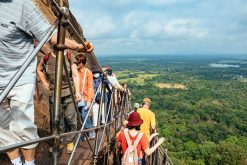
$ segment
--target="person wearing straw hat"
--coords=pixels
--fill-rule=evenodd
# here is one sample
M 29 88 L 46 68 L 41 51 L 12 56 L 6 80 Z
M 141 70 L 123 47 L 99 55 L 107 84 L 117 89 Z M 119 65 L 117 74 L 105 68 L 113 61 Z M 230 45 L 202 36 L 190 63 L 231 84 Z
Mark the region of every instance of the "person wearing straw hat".
M 131 113 L 128 119 L 128 123 L 127 124 L 128 130 L 121 131 L 117 136 L 117 145 L 121 145 L 123 156 L 122 161 L 126 162 L 126 157 L 125 153 L 131 143 L 134 144 L 135 142 L 137 143 L 136 148 L 137 153 L 139 161 L 143 163 L 141 164 L 145 164 L 145 160 L 143 160 L 144 156 L 144 152 L 147 155 L 149 155 L 153 153 L 164 141 L 165 140 L 164 138 L 160 138 L 158 141 L 153 147 L 149 148 L 149 141 L 146 135 L 145 134 L 140 132 L 140 127 L 143 123 L 143 121 L 141 118 L 140 114 L 136 112 L 132 112 L 134 113 Z
M 149 98 L 144 98 L 143 100 L 143 104 L 142 108 L 137 109 L 137 111 L 140 115 L 143 121 L 143 123 L 140 128 L 140 131 L 144 133 L 145 133 L 145 134 L 149 139 L 150 133 L 151 132 L 156 132 L 156 126 L 155 115 L 150 109 L 151 103 L 151 99 Z

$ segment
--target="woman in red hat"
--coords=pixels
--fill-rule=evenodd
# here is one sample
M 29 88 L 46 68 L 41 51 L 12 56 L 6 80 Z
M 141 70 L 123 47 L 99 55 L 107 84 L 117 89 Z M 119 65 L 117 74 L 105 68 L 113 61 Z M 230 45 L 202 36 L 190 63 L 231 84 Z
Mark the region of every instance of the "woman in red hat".
M 128 140 L 129 138 L 133 145 L 135 141 L 139 141 L 136 147 L 137 151 L 138 159 L 143 159 L 141 164 L 145 164 L 143 160 L 144 153 L 148 155 L 152 154 L 158 147 L 159 146 L 164 142 L 165 138 L 160 138 L 156 144 L 153 147 L 149 148 L 149 141 L 145 134 L 144 134 L 139 131 L 140 129 L 140 127 L 143 122 L 139 114 L 140 113 L 134 112 L 132 113 L 131 113 L 128 119 L 128 125 L 127 123 L 128 130 L 126 131 L 121 131 L 117 136 L 117 141 L 120 146 L 121 143 L 121 145 L 123 156 L 126 151 L 128 147 L 127 138 Z

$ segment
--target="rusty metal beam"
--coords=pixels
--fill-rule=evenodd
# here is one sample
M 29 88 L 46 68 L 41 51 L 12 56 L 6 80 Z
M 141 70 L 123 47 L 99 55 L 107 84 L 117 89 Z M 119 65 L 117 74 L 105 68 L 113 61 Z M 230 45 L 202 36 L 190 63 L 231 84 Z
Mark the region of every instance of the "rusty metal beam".
M 53 158 L 53 165 L 55 165 L 59 164 L 59 158 L 58 160 L 59 155 L 60 143 L 60 125 L 61 97 L 62 76 L 63 73 L 64 49 L 62 48 L 65 43 L 65 38 L 66 30 L 64 25 L 63 23 L 64 19 L 65 21 L 63 13 L 59 17 L 59 21 L 57 39 L 57 46 L 61 48 L 59 49 L 58 50 L 56 56 L 56 68 L 55 79 L 54 98 L 54 111 L 55 111 L 54 115 L 54 119 L 53 131 L 53 135 L 55 135 L 54 143 Z M 62 0 L 60 0 L 60 7 L 63 7 Z

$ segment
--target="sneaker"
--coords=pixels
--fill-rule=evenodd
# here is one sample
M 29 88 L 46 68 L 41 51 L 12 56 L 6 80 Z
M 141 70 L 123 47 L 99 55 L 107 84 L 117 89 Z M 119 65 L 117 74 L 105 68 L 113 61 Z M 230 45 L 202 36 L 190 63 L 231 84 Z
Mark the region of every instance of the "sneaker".
M 61 151 L 64 147 L 65 146 L 61 143 L 60 142 L 59 148 Z M 53 152 L 53 147 L 49 147 L 49 148 L 48 152 L 51 153 Z
M 89 133 L 89 139 L 91 139 L 95 138 L 95 133 L 96 132 L 92 131 L 90 132 Z
M 86 141 L 87 139 L 85 135 L 81 135 L 80 139 L 81 143 L 82 141 Z
M 58 156 L 59 158 L 62 154 L 62 153 L 64 146 L 61 142 L 59 146 Z M 53 155 L 53 147 L 49 147 L 48 152 L 50 157 L 54 156 Z
M 14 160 L 11 161 L 11 165 L 24 165 L 24 164 L 21 157 L 19 159 L 18 157 L 15 161 L 14 159 L 15 162 L 13 163 L 12 161 Z
M 72 153 L 74 147 L 74 143 L 72 142 L 71 142 L 67 144 L 67 153 L 70 153 L 68 154 Z

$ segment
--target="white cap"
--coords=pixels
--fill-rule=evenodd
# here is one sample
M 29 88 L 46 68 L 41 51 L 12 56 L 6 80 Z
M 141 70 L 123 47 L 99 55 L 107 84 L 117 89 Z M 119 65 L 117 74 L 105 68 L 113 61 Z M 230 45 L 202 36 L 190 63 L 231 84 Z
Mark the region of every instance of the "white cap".
M 135 103 L 134 106 L 134 108 L 139 109 L 137 108 L 141 108 L 140 107 L 139 103 Z

